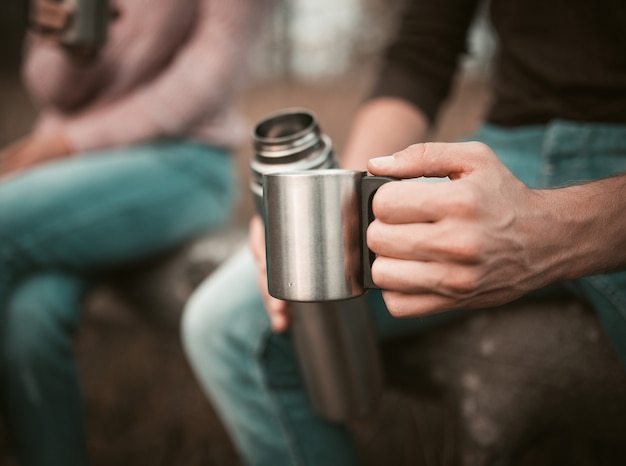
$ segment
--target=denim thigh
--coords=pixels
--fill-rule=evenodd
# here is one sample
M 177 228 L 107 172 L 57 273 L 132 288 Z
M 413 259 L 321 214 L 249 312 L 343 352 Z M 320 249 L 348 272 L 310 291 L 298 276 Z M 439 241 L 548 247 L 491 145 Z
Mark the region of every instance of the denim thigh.
M 185 141 L 165 141 L 131 148 L 91 153 L 40 166 L 0 183 L 0 302 L 5 297 L 6 287 L 11 281 L 40 270 L 58 270 L 85 275 L 111 266 L 133 261 L 161 251 L 225 222 L 231 208 L 233 195 L 232 162 L 225 150 Z

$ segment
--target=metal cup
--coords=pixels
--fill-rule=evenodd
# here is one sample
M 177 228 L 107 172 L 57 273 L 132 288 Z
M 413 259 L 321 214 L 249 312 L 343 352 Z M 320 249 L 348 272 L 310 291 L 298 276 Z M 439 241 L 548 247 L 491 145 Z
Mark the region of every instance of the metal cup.
M 109 0 L 55 0 L 57 3 L 62 4 L 71 12 L 71 17 L 69 25 L 60 33 L 55 32 L 34 24 L 30 25 L 40 33 L 46 35 L 53 35 L 61 44 L 74 47 L 82 47 L 88 49 L 95 50 L 104 45 L 107 39 L 108 25 L 111 14 L 109 6 Z
M 365 171 L 330 169 L 324 170 L 287 172 L 263 175 L 265 232 L 269 292 L 273 296 L 282 300 L 305 302 L 343 300 L 363 295 L 366 288 L 377 288 L 371 278 L 372 255 L 365 242 L 365 230 L 373 218 L 371 211 L 371 198 L 381 184 L 388 182 L 391 178 L 367 176 Z
M 64 32 L 60 42 L 67 45 L 96 48 L 101 47 L 106 41 L 108 24 L 110 16 L 109 5 L 109 0 L 64 0 L 73 10 L 72 21 L 68 30 Z

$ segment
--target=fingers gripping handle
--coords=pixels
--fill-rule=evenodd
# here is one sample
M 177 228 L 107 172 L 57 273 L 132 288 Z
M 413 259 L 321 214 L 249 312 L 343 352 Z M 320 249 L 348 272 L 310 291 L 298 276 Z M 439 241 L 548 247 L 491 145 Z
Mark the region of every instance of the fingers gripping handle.
M 396 178 L 375 176 L 365 176 L 361 182 L 361 230 L 362 252 L 363 276 L 363 284 L 365 289 L 380 289 L 373 281 L 371 270 L 372 265 L 376 257 L 375 253 L 368 248 L 366 234 L 368 226 L 375 218 L 372 208 L 372 203 L 373 197 L 377 190 L 384 184 L 388 182 L 397 180 Z

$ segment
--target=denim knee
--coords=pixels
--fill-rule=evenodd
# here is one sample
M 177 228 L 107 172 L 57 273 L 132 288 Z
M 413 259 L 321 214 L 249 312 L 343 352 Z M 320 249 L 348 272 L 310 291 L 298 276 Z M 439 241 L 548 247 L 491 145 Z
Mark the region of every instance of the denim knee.
M 217 388 L 213 385 L 222 385 L 228 390 L 228 384 L 236 382 L 242 373 L 247 373 L 257 362 L 257 355 L 264 339 L 263 335 L 269 332 L 269 322 L 263 310 L 252 312 L 250 308 L 254 309 L 259 306 L 253 303 L 255 294 L 247 290 L 240 293 L 232 292 L 230 296 L 225 296 L 224 289 L 210 282 L 187 303 L 181 322 L 181 336 L 184 349 L 192 367 L 207 389 Z M 215 292 L 220 289 L 219 295 L 211 296 Z
M 188 302 L 182 315 L 180 328 L 181 332 L 181 338 L 184 349 L 192 364 L 197 361 L 202 365 L 205 371 L 211 364 L 211 360 L 215 361 L 215 358 L 220 358 L 220 352 L 216 350 L 224 345 L 223 340 L 228 333 L 229 321 L 211 312 L 211 308 L 205 303 L 192 301 Z
M 21 282 L 13 291 L 8 300 L 4 318 L 3 353 L 3 365 L 7 371 L 27 369 L 34 373 L 43 370 L 58 357 L 71 357 L 74 335 L 78 319 L 80 301 L 85 289 L 84 283 L 70 276 L 49 274 L 35 276 Z
M 263 308 L 263 304 L 256 285 L 256 271 L 250 250 L 244 248 L 217 270 L 195 290 L 188 302 L 183 313 L 181 328 L 183 346 L 192 364 L 200 377 L 210 384 L 213 373 L 217 370 L 223 376 L 230 371 L 235 372 L 245 370 L 251 365 L 256 364 L 256 356 L 259 352 L 266 334 L 270 332 L 269 320 Z

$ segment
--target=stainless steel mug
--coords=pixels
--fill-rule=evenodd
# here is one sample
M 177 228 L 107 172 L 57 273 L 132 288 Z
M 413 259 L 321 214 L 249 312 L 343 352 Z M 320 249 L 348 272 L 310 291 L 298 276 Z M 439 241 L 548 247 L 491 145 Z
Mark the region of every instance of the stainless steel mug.
M 60 41 L 66 45 L 94 48 L 100 47 L 106 42 L 108 25 L 110 17 L 109 0 L 65 0 L 73 12 L 70 27 L 64 33 Z
M 58 39 L 61 44 L 74 47 L 80 47 L 94 51 L 104 45 L 107 39 L 108 25 L 111 14 L 109 6 L 109 0 L 53 0 L 58 4 L 63 6 L 69 10 L 71 16 L 69 21 L 69 25 L 61 32 L 54 31 L 31 22 L 31 27 L 39 33 L 45 35 L 51 35 Z M 35 0 L 31 0 L 31 8 L 35 8 L 34 4 Z
M 308 393 L 317 412 L 328 420 L 342 422 L 362 417 L 374 409 L 382 393 L 383 377 L 375 331 L 366 300 L 361 297 L 343 300 L 308 302 L 290 302 L 293 341 Z M 264 195 L 263 175 L 297 170 L 314 172 L 320 170 L 335 169 L 337 165 L 330 138 L 322 132 L 313 113 L 303 108 L 288 108 L 267 116 L 255 126 L 252 137 L 255 154 L 250 164 L 251 174 L 250 186 L 258 213 L 263 214 Z
M 285 300 L 309 302 L 348 299 L 362 295 L 366 288 L 377 288 L 371 278 L 371 264 L 373 257 L 366 244 L 366 228 L 373 218 L 371 211 L 371 198 L 380 185 L 388 182 L 391 178 L 367 176 L 365 171 L 329 169 L 325 170 L 284 172 L 263 175 L 266 250 L 269 292 L 274 297 Z

